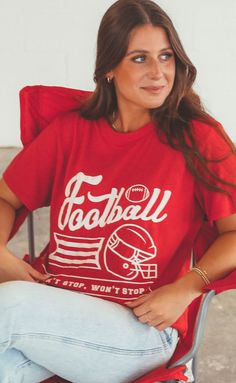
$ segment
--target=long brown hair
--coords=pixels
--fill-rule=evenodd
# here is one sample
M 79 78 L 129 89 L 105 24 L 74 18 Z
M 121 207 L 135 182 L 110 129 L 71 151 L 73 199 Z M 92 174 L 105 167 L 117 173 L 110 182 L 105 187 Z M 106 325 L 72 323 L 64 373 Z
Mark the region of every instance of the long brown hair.
M 221 185 L 236 186 L 218 177 L 208 166 L 209 162 L 219 161 L 224 159 L 209 159 L 201 153 L 192 132 L 191 123 L 194 119 L 205 122 L 218 132 L 228 145 L 229 149 L 228 155 L 235 152 L 234 145 L 224 131 L 219 127 L 219 123 L 212 118 L 205 110 L 198 95 L 194 91 L 192 87 L 197 73 L 196 69 L 185 52 L 176 30 L 170 18 L 157 4 L 150 0 L 118 0 L 107 10 L 103 17 L 99 28 L 97 42 L 97 53 L 94 77 L 96 88 L 91 97 L 82 104 L 80 110 L 81 115 L 88 119 L 98 119 L 102 117 L 109 118 L 117 109 L 117 99 L 114 84 L 107 82 L 106 74 L 119 64 L 127 52 L 130 34 L 132 30 L 138 26 L 149 24 L 163 28 L 166 32 L 175 55 L 176 67 L 175 83 L 171 92 L 161 107 L 151 110 L 152 118 L 158 127 L 157 133 L 163 137 L 165 142 L 173 148 L 182 152 L 189 169 L 196 179 L 203 183 L 211 190 L 229 193 Z

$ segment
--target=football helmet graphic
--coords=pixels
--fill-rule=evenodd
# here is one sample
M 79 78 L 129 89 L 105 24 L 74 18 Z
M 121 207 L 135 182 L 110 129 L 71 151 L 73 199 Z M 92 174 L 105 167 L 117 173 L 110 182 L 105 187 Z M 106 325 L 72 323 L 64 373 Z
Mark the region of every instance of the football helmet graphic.
M 143 279 L 150 279 L 157 278 L 157 263 L 149 263 L 151 259 L 156 257 L 157 250 L 153 240 L 148 232 L 138 225 L 131 225 L 127 224 L 120 227 L 114 231 L 108 240 L 105 248 L 104 257 L 105 266 L 110 273 L 126 280 L 133 280 L 138 276 L 142 276 Z

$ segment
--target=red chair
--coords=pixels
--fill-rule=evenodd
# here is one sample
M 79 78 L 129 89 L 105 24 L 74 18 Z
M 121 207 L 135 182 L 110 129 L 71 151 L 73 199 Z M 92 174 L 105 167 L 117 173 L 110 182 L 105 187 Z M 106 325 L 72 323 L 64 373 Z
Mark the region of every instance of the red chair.
M 207 286 L 204 299 L 200 298 L 196 299 L 189 307 L 188 318 L 189 318 L 187 335 L 183 338 L 181 338 L 174 354 L 168 366 L 163 366 L 148 373 L 144 376 L 137 379 L 131 383 L 154 383 L 159 382 L 174 383 L 180 380 L 186 381 L 187 379 L 184 374 L 187 362 L 193 359 L 193 368 L 194 382 L 196 382 L 196 356 L 201 340 L 205 319 L 210 302 L 214 294 L 229 289 L 236 288 L 236 270 L 224 279 Z M 22 89 L 20 93 L 21 119 L 21 139 L 24 146 L 28 145 L 39 133 L 46 126 L 57 116 L 64 113 L 78 108 L 82 100 L 90 95 L 90 92 L 60 87 L 38 86 L 30 86 Z M 29 215 L 28 223 L 29 239 L 29 254 L 28 258 L 29 262 L 35 262 L 34 257 L 34 241 L 33 216 L 28 212 L 26 208 L 21 208 L 17 215 L 11 237 L 15 234 L 27 215 Z M 200 257 L 215 238 L 216 232 L 206 223 L 199 236 L 194 252 L 196 259 Z M 41 383 L 68 383 L 68 381 L 55 376 Z
M 54 376 L 50 378 L 45 380 L 42 382 L 40 383 L 70 383 L 70 382 L 62 378 L 55 376 Z

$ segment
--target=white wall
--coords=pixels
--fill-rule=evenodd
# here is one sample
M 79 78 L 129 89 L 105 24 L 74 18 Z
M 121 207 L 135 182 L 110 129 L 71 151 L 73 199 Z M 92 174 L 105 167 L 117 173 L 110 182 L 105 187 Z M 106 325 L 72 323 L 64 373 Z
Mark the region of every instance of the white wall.
M 106 9 L 112 4 L 113 0 L 0 0 L 0 112 L 1 116 L 0 139 L 0 146 L 20 146 L 18 91 L 24 86 L 37 84 L 66 86 L 74 88 L 87 89 L 95 89 L 92 81 L 95 57 L 96 35 L 100 20 Z M 169 14 L 176 25 L 188 54 L 198 69 L 198 78 L 196 87 L 209 111 L 222 122 L 230 136 L 236 141 L 236 99 L 234 94 L 236 89 L 236 46 L 235 42 L 236 30 L 236 0 L 159 0 L 158 2 Z

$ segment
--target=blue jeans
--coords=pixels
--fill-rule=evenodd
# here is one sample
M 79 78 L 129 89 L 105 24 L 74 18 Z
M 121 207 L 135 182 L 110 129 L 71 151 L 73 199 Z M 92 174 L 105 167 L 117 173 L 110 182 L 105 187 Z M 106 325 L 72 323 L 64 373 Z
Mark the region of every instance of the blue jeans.
M 36 283 L 20 281 L 0 283 L 0 383 L 37 383 L 55 374 L 75 383 L 123 383 L 128 382 L 165 363 L 170 359 L 175 349 L 178 339 L 178 334 L 175 329 L 169 328 L 161 332 L 155 328 L 139 322 L 131 310 L 118 304 L 98 298 L 62 289 Z

